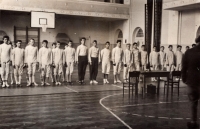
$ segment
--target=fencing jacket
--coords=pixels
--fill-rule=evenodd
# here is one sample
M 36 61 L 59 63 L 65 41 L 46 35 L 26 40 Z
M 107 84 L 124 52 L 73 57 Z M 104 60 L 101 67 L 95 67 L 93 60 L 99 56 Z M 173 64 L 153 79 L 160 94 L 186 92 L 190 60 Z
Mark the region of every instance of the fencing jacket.
M 36 47 L 29 45 L 25 48 L 25 62 L 28 63 L 34 63 L 38 62 L 38 51 L 37 47 Z
M 181 51 L 177 51 L 175 55 L 176 57 L 176 64 L 178 65 L 182 63 L 183 53 Z
M 64 54 L 64 50 L 60 49 L 61 48 L 56 48 L 53 52 L 53 61 L 55 65 L 62 64 L 64 64 L 65 60 Z
M 150 58 L 149 61 L 150 59 L 150 64 L 153 65 L 159 65 L 159 52 L 152 51 L 150 54 Z
M 24 49 L 16 47 L 16 48 L 13 49 L 13 64 L 19 66 L 23 65 L 24 63 Z
M 174 53 L 173 51 L 168 51 L 166 54 L 166 64 L 167 64 L 171 65 L 175 63 L 174 60 L 175 60 Z
M 141 63 L 142 65 L 146 65 L 147 63 L 147 51 L 142 51 L 140 52 L 141 58 Z
M 75 60 L 75 55 L 76 57 L 75 53 L 75 49 L 71 47 L 67 47 L 67 49 L 66 47 L 64 51 L 65 55 L 65 60 L 67 63 L 72 62 L 76 61 Z
M 5 43 L 4 43 L 0 45 L 0 53 L 1 59 L 1 63 L 11 61 L 11 45 L 9 45 Z
M 50 48 L 42 47 L 41 49 L 40 47 L 39 54 L 39 63 L 43 65 L 48 65 L 52 64 L 52 50 Z
M 113 62 L 118 63 L 122 62 L 123 54 L 123 52 L 122 48 L 116 47 L 114 49 L 113 47 L 112 54 L 112 58 Z
M 123 63 L 126 64 L 131 65 L 129 64 L 133 63 L 133 55 L 131 50 L 126 49 L 123 54 Z

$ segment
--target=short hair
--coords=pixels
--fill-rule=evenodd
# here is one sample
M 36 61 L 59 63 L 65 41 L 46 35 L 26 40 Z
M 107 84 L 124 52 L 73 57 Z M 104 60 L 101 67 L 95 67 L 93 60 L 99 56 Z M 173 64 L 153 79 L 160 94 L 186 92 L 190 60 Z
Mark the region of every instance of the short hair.
M 54 42 L 53 41 L 52 46 L 57 44 L 55 43 L 57 42 Z
M 166 47 L 163 46 L 159 47 L 164 49 Z
M 116 43 L 120 42 L 121 44 L 121 40 L 117 40 Z
M 158 48 L 155 46 L 153 46 L 153 48 Z
M 65 46 L 68 46 L 68 43 L 65 43 Z
M 81 39 L 82 42 L 82 40 L 86 40 L 85 36 L 84 38 L 83 36 Z
M 10 45 L 12 45 L 12 41 L 8 41 Z M 15 42 L 14 43 L 15 45 Z
M 58 44 L 59 43 L 60 45 L 60 41 L 57 41 L 56 44 Z
M 93 44 L 95 42 L 97 45 L 97 40 L 93 40 Z
M 17 40 L 16 43 L 20 42 L 21 44 L 22 42 L 22 40 Z
M 110 45 L 110 42 L 108 41 L 104 44 L 107 45 L 107 44 Z
M 145 45 L 140 46 L 143 47 L 145 47 Z
M 192 47 L 195 47 L 196 45 L 197 44 L 192 44 Z
M 43 40 L 42 43 L 45 42 L 47 45 L 48 43 L 48 41 L 47 40 Z
M 187 46 L 185 47 L 189 49 L 191 47 Z
M 179 45 L 176 47 L 179 48 L 179 47 L 182 48 L 182 47 L 183 46 Z
M 71 41 L 70 39 L 68 43 L 70 43 L 71 42 L 72 44 L 72 39 Z
M 3 41 L 6 37 L 7 40 L 9 40 L 9 36 L 3 36 Z
M 135 43 L 134 41 L 133 45 L 137 45 L 136 41 Z
M 172 47 L 173 49 L 173 46 L 171 45 L 169 45 L 168 48 Z
M 35 41 L 36 40 L 32 38 L 29 40 L 31 40 Z

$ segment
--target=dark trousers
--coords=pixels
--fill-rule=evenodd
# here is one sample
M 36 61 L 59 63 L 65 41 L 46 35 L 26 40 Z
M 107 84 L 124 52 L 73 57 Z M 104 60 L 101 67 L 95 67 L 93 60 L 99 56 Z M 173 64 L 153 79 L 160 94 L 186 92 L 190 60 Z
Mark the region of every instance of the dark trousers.
M 92 64 L 88 65 L 90 66 L 90 80 L 96 80 L 96 79 L 98 72 L 98 58 L 95 58 L 91 57 Z
M 200 85 L 199 87 L 197 86 L 188 86 L 188 95 L 189 99 L 191 102 L 191 113 L 192 121 L 197 121 L 198 119 L 197 113 L 198 111 L 198 102 L 200 94 Z
M 79 81 L 85 80 L 84 79 L 85 77 L 85 73 L 88 62 L 88 60 L 87 56 L 78 56 L 78 71 Z

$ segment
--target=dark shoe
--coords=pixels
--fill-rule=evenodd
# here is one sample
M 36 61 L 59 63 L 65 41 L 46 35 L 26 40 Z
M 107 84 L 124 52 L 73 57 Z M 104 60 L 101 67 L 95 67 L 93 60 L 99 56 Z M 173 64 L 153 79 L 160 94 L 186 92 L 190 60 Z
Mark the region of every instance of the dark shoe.
M 77 82 L 80 84 L 82 84 L 82 82 L 80 81 Z
M 83 79 L 82 82 L 83 86 L 85 83 L 85 81 Z
M 196 123 L 188 122 L 187 125 L 188 129 L 198 129 L 199 128 L 199 124 L 195 122 Z

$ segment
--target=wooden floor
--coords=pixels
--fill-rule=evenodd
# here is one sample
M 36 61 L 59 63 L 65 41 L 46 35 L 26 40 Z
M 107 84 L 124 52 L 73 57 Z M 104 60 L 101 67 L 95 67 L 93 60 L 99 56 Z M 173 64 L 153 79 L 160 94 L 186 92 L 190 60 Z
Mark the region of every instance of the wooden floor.
M 129 98 L 127 94 L 127 89 L 125 96 L 122 95 L 122 84 L 113 85 L 115 84 L 102 85 L 102 79 L 99 75 L 98 80 L 101 83 L 97 85 L 89 85 L 89 81 L 86 81 L 86 85 L 78 85 L 76 82 L 76 75 L 74 75 L 74 86 L 69 86 L 64 84 L 60 86 L 53 85 L 46 87 L 25 87 L 25 80 L 23 80 L 23 87 L 18 88 L 14 86 L 7 88 L 0 88 L 0 129 L 129 129 L 178 129 L 187 129 L 186 124 L 190 119 L 190 108 L 185 85 L 181 82 L 180 96 L 177 96 L 177 92 L 175 88 L 173 95 L 170 94 L 167 99 L 163 92 L 163 87 L 161 87 L 159 96 L 153 95 L 148 95 L 143 99 L 140 93 L 137 99 L 135 96 Z M 163 82 L 161 82 L 161 86 L 163 86 Z M 153 84 L 155 82 L 148 82 Z M 39 78 L 37 78 L 37 79 L 39 83 Z

